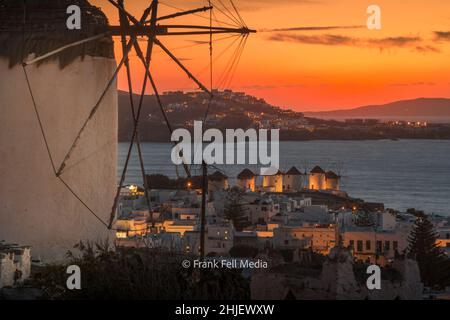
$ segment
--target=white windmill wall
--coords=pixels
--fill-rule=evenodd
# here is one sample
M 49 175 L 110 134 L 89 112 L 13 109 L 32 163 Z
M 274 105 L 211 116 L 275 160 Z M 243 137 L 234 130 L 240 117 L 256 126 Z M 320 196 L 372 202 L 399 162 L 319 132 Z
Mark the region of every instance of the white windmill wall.
M 299 191 L 303 189 L 303 176 L 301 175 L 296 175 L 298 174 L 292 175 L 286 174 L 284 177 L 284 181 L 283 183 L 285 192 L 286 191 Z
M 51 260 L 58 260 L 64 258 L 64 253 L 80 240 L 94 240 L 104 239 L 111 234 L 64 186 L 55 176 L 50 163 L 33 107 L 22 67 L 18 65 L 9 70 L 7 60 L 0 57 L 0 109 L 1 113 L 0 122 L 0 237 L 9 241 L 32 246 L 32 255 Z M 114 72 L 116 63 L 113 59 L 86 56 L 82 62 L 80 58 L 63 69 L 59 68 L 58 60 L 53 60 L 38 66 L 32 65 L 27 68 L 31 84 L 56 167 L 59 167 L 83 123 Z M 83 134 L 62 176 L 67 183 L 104 221 L 108 222 L 116 186 L 117 132 L 117 92 L 115 83 L 108 92 L 94 117 Z
M 309 189 L 318 190 L 323 190 L 327 187 L 326 186 L 325 174 L 321 173 L 310 173 L 309 176 Z
M 255 178 L 249 178 L 247 179 L 237 179 L 236 181 L 236 185 L 241 188 L 243 189 L 247 189 L 251 191 L 254 191 L 255 189 Z
M 219 181 L 217 180 L 212 180 L 208 181 L 208 192 L 214 192 L 228 189 L 229 186 L 228 179 L 224 179 Z
M 280 175 L 276 174 L 278 175 L 264 176 L 263 179 L 263 187 L 268 188 L 272 188 L 272 191 L 275 192 L 282 192 L 283 190 L 283 175 Z
M 338 190 L 340 189 L 339 178 L 327 178 L 326 181 L 326 189 L 331 190 Z

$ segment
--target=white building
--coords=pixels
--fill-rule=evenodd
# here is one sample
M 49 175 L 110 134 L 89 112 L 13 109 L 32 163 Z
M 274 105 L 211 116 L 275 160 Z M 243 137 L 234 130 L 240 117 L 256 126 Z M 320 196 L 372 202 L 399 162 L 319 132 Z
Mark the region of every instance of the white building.
M 446 227 L 437 228 L 436 233 L 437 231 L 438 237 L 438 238 L 436 242 L 437 245 L 442 248 L 445 253 L 450 257 L 450 227 L 446 226 Z
M 301 226 L 289 226 L 291 225 L 284 226 L 274 229 L 274 248 L 288 248 L 292 249 L 301 248 L 311 248 L 313 251 L 324 254 L 328 254 L 330 249 L 334 247 L 336 243 L 336 233 L 334 225 L 318 225 L 313 224 L 309 225 L 306 224 Z
M 30 247 L 26 246 L 22 246 L 7 244 L 3 241 L 0 241 L 0 288 L 7 286 L 12 286 L 22 282 L 30 277 L 31 267 L 31 260 Z
M 325 205 L 311 205 L 303 207 L 303 212 L 299 212 L 299 219 L 304 222 L 308 222 L 324 224 L 328 224 L 334 222 L 333 216 L 329 212 L 328 207 Z
M 252 171 L 248 169 L 244 169 L 241 173 L 238 174 L 236 182 L 237 186 L 244 190 L 255 191 L 255 180 L 256 176 Z
M 309 189 L 314 190 L 325 190 L 326 188 L 326 173 L 321 167 L 317 166 L 310 171 L 309 176 Z
M 394 259 L 396 254 L 402 254 L 404 250 L 408 248 L 408 239 L 412 226 L 412 222 L 397 222 L 395 216 L 388 212 L 374 212 L 368 213 L 372 218 L 372 225 L 360 225 L 356 215 L 352 212 L 340 212 L 338 218 L 340 229 L 340 234 L 343 245 L 352 249 L 355 259 L 383 265 Z
M 302 190 L 304 187 L 304 178 L 303 180 L 304 175 L 295 167 L 293 167 L 289 170 L 288 170 L 284 176 L 283 181 L 283 191 L 286 192 L 294 192 Z
M 215 254 L 223 256 L 227 256 L 230 250 L 234 244 L 234 229 L 231 223 L 223 221 L 222 223 L 210 224 L 208 223 L 206 226 L 205 241 L 205 254 Z M 184 234 L 183 239 L 183 246 L 184 252 L 196 254 L 200 254 L 200 230 L 194 231 L 189 231 Z
M 263 176 L 263 182 L 262 189 L 267 192 L 283 192 L 283 173 L 279 170 L 276 174 Z
M 328 171 L 325 175 L 326 183 L 326 189 L 329 190 L 339 190 L 340 188 L 340 178 L 337 174 L 332 171 Z
M 354 257 L 358 260 L 379 264 L 384 264 L 394 259 L 396 253 L 402 253 L 408 246 L 408 233 L 399 230 L 395 231 L 372 231 L 368 230 L 360 231 L 355 230 L 353 231 L 345 231 L 342 235 L 343 245 L 352 249 Z
M 228 189 L 229 187 L 228 177 L 219 171 L 217 171 L 208 177 L 208 192 L 211 197 L 214 197 L 214 194 L 217 192 Z
M 279 204 L 269 197 L 261 196 L 254 199 L 243 204 L 243 207 L 245 211 L 249 221 L 253 224 L 257 224 L 266 223 L 270 222 L 272 218 L 280 212 Z

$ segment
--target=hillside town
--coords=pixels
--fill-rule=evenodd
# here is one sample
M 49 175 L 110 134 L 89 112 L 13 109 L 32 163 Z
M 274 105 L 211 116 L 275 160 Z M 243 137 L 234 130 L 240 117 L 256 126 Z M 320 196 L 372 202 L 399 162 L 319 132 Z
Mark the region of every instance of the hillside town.
M 302 172 L 295 167 L 271 176 L 259 176 L 247 168 L 232 180 L 219 170 L 208 176 L 208 187 L 206 213 L 205 254 L 210 257 L 242 256 L 249 248 L 274 264 L 273 259 L 291 263 L 312 254 L 327 257 L 343 255 L 348 263 L 374 264 L 388 268 L 394 266 L 402 272 L 407 268 L 411 271 L 413 284 L 408 284 L 418 288 L 422 286 L 415 262 L 405 258 L 414 224 L 421 212 L 411 209 L 403 213 L 385 207 L 380 203 L 371 203 L 350 197 L 340 186 L 341 177 L 333 171 L 316 166 L 309 172 Z M 201 187 L 201 177 L 174 180 L 158 175 L 151 175 L 147 177 L 148 192 L 136 185 L 129 185 L 122 188 L 118 219 L 116 223 L 116 243 L 119 248 L 144 248 L 195 256 L 200 255 Z M 429 216 L 439 236 L 435 244 L 450 256 L 450 221 L 447 217 Z M 267 296 L 259 294 L 258 298 L 273 298 L 273 288 L 267 291 Z M 408 299 L 421 297 L 422 292 L 415 290 L 415 296 L 402 295 Z M 150 198 L 152 211 L 147 210 L 146 195 Z M 261 284 L 254 284 L 257 292 L 262 293 Z M 282 290 L 276 298 L 282 298 L 286 292 Z M 325 298 L 329 293 L 321 293 L 317 298 Z M 262 276 L 255 273 L 253 280 Z M 290 276 L 298 274 L 290 270 Z M 389 292 L 385 298 L 394 293 Z M 282 254 L 278 258 L 275 253 Z
M 317 165 L 308 173 L 302 173 L 295 166 L 284 173 L 280 171 L 275 175 L 260 177 L 248 169 L 243 170 L 236 178 L 236 186 L 231 186 L 226 175 L 217 171 L 209 176 L 208 191 L 206 239 L 206 254 L 227 256 L 231 248 L 240 244 L 251 246 L 261 251 L 268 249 L 293 250 L 310 249 L 315 252 L 326 255 L 340 242 L 344 247 L 351 248 L 354 259 L 386 266 L 407 249 L 409 234 L 416 218 L 415 214 L 384 209 L 383 204 L 367 203 L 359 199 L 353 199 L 340 188 L 340 177 L 332 171 L 326 171 Z M 122 189 L 117 226 L 117 245 L 128 247 L 158 247 L 167 250 L 198 254 L 201 201 L 201 188 L 198 177 L 186 180 L 185 188 L 175 189 L 167 188 L 168 184 L 164 183 L 157 187 L 158 180 L 163 181 L 159 176 L 148 176 L 148 180 L 153 180 L 152 189 L 148 191 L 152 206 L 152 213 L 147 209 L 144 199 L 144 191 L 141 187 L 130 185 Z M 450 225 L 448 219 L 443 217 L 431 217 L 439 234 L 438 244 L 450 254 Z
M 192 129 L 194 120 L 202 119 L 205 110 L 209 107 L 208 125 L 221 130 L 237 128 L 280 129 L 280 140 L 285 141 L 326 140 L 361 140 L 400 139 L 448 139 L 450 135 L 450 123 L 429 123 L 425 117 L 414 121 L 401 121 L 383 120 L 376 118 L 357 118 L 343 119 L 339 121 L 321 119 L 310 116 L 285 108 L 274 106 L 263 99 L 241 92 L 237 92 L 227 89 L 225 90 L 214 90 L 212 99 L 208 94 L 200 92 L 194 92 L 172 91 L 163 93 L 160 98 L 165 107 L 168 118 L 175 128 L 181 128 Z M 165 127 L 165 121 L 155 101 L 154 96 L 146 96 L 143 100 L 143 114 L 141 134 L 142 141 L 153 142 L 165 142 L 171 140 Z M 130 101 L 126 93 L 119 92 L 119 130 L 118 135 L 119 141 L 129 141 L 133 120 L 128 113 Z M 146 128 L 152 128 L 151 132 Z

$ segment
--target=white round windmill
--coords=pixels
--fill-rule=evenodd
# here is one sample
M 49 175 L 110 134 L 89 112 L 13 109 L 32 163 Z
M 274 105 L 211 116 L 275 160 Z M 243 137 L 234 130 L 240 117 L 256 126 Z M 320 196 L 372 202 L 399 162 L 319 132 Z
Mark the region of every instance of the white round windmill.
M 0 109 L 0 151 L 3 157 L 0 166 L 0 239 L 32 245 L 34 254 L 49 260 L 60 260 L 77 241 L 104 239 L 113 232 L 118 195 L 124 180 L 132 147 L 136 145 L 140 158 L 143 177 L 145 173 L 139 142 L 138 130 L 143 97 L 147 86 L 151 87 L 166 120 L 168 128 L 172 130 L 150 69 L 153 48 L 157 46 L 180 67 L 181 71 L 193 80 L 199 88 L 212 96 L 212 90 L 201 83 L 164 44 L 164 37 L 199 35 L 209 36 L 211 50 L 215 34 L 234 34 L 245 39 L 253 31 L 246 27 L 232 2 L 232 8 L 217 6 L 210 0 L 204 7 L 162 16 L 158 14 L 159 0 L 149 1 L 149 6 L 138 20 L 126 10 L 123 1 L 105 0 L 105 4 L 112 5 L 119 13 L 120 25 L 110 26 L 105 14 L 86 0 L 20 1 L 0 0 Z M 126 67 L 130 95 L 132 91 L 131 68 L 128 59 L 130 51 L 134 51 L 146 69 L 139 104 L 130 106 L 135 124 L 130 149 L 119 186 L 117 184 L 117 97 L 116 78 L 121 68 Z M 209 25 L 164 24 L 181 16 L 206 13 L 210 13 Z M 78 30 L 67 30 L 67 7 L 74 5 L 80 8 L 82 28 Z M 213 9 L 220 10 L 239 26 L 214 26 L 217 19 L 213 18 Z M 113 37 L 120 37 L 122 41 L 122 56 L 116 63 Z M 148 43 L 146 53 L 141 50 L 138 37 L 144 37 Z

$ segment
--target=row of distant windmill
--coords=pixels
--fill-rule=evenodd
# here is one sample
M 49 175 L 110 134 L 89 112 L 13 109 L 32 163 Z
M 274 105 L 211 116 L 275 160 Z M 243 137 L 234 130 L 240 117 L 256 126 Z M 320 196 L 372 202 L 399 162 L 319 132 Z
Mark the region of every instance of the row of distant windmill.
M 309 172 L 300 172 L 295 166 L 285 172 L 279 171 L 273 175 L 259 176 L 247 168 L 241 171 L 236 177 L 236 186 L 246 190 L 253 191 L 280 192 L 294 192 L 306 189 L 315 190 L 339 191 L 340 187 L 341 176 L 332 171 L 324 171 L 320 166 L 316 166 Z M 230 188 L 228 176 L 219 170 L 211 174 L 208 178 L 210 186 L 208 190 L 215 190 L 226 189 Z

